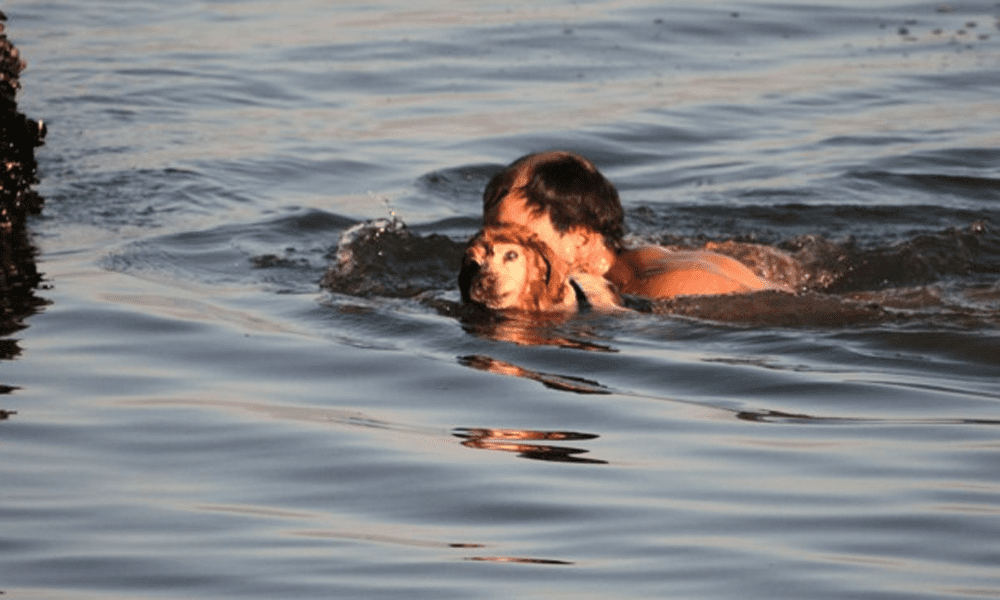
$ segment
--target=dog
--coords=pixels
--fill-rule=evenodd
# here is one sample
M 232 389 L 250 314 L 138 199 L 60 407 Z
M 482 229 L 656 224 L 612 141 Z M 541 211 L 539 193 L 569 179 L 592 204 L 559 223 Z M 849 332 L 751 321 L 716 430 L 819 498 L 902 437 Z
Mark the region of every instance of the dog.
M 514 310 L 528 312 L 574 312 L 584 308 L 593 308 L 613 310 L 621 305 L 621 300 L 613 286 L 601 277 L 585 273 L 571 273 L 569 264 L 559 256 L 535 234 L 520 225 L 484 228 L 469 241 L 464 254 L 459 280 L 463 301 L 476 303 L 494 310 Z

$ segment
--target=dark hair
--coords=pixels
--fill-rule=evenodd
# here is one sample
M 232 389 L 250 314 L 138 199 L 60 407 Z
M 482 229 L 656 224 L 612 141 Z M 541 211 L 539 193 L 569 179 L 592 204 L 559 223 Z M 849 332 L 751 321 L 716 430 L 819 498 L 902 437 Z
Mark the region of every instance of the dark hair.
M 484 220 L 487 225 L 497 225 L 497 213 L 503 199 L 511 193 L 520 173 L 526 170 L 530 176 L 521 189 L 529 206 L 548 213 L 556 230 L 564 232 L 575 226 L 585 226 L 602 234 L 607 245 L 616 250 L 620 248 L 624 234 L 624 213 L 616 188 L 585 157 L 564 150 L 530 154 L 518 159 L 491 179 L 484 192 Z

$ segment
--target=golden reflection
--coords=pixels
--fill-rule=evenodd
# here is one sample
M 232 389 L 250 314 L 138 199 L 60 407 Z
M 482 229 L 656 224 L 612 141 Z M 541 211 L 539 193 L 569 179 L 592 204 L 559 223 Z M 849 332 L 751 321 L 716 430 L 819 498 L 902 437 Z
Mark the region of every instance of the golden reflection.
M 489 562 L 516 563 L 531 564 L 554 565 L 573 565 L 573 562 L 551 559 L 546 559 L 519 557 L 512 557 L 506 556 L 498 557 L 476 556 L 474 557 L 468 557 L 465 559 L 470 561 Z
M 612 394 L 612 390 L 593 380 L 572 376 L 538 372 L 527 369 L 492 357 L 481 355 L 472 355 L 458 358 L 460 364 L 480 370 L 503 375 L 521 377 L 537 381 L 550 388 L 584 394 Z
M 463 328 L 470 334 L 488 339 L 529 346 L 546 345 L 601 352 L 618 352 L 609 345 L 585 339 L 591 335 L 578 319 L 577 315 L 558 313 L 521 313 L 517 311 L 494 312 L 471 304 L 464 304 L 460 310 Z M 561 330 L 561 326 L 569 324 L 574 328 L 572 332 Z
M 596 464 L 608 464 L 607 461 L 576 456 L 590 451 L 585 449 L 543 444 L 524 443 L 523 440 L 534 440 L 557 441 L 597 439 L 598 435 L 593 434 L 563 431 L 543 431 L 508 429 L 470 428 L 457 428 L 453 435 L 463 439 L 462 445 L 468 448 L 516 453 L 519 457 L 545 461 Z

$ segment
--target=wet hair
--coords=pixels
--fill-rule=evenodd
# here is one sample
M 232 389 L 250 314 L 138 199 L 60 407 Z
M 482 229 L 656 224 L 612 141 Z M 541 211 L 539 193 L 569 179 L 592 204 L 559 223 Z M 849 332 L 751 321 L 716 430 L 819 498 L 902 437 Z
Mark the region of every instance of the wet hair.
M 624 212 L 616 189 L 587 158 L 564 150 L 530 154 L 518 159 L 493 177 L 484 191 L 484 223 L 491 226 L 499 225 L 498 214 L 501 203 L 511 192 L 520 191 L 525 195 L 527 205 L 540 212 L 547 212 L 556 230 L 563 233 L 575 226 L 585 226 L 601 234 L 609 248 L 620 250 L 624 233 Z M 513 189 L 521 172 L 527 170 L 529 178 L 520 190 Z

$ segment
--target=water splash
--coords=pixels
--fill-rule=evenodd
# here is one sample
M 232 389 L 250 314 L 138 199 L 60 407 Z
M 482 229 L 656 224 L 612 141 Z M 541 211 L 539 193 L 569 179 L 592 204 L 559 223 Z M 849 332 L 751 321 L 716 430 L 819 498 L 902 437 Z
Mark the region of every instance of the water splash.
M 432 290 L 446 290 L 454 288 L 465 242 L 457 242 L 444 235 L 432 234 L 424 236 L 413 232 L 400 220 L 394 216 L 389 219 L 379 219 L 360 223 L 344 231 L 339 239 L 333 261 L 323 278 L 320 286 L 333 292 L 362 297 L 379 296 L 397 298 L 413 297 Z

